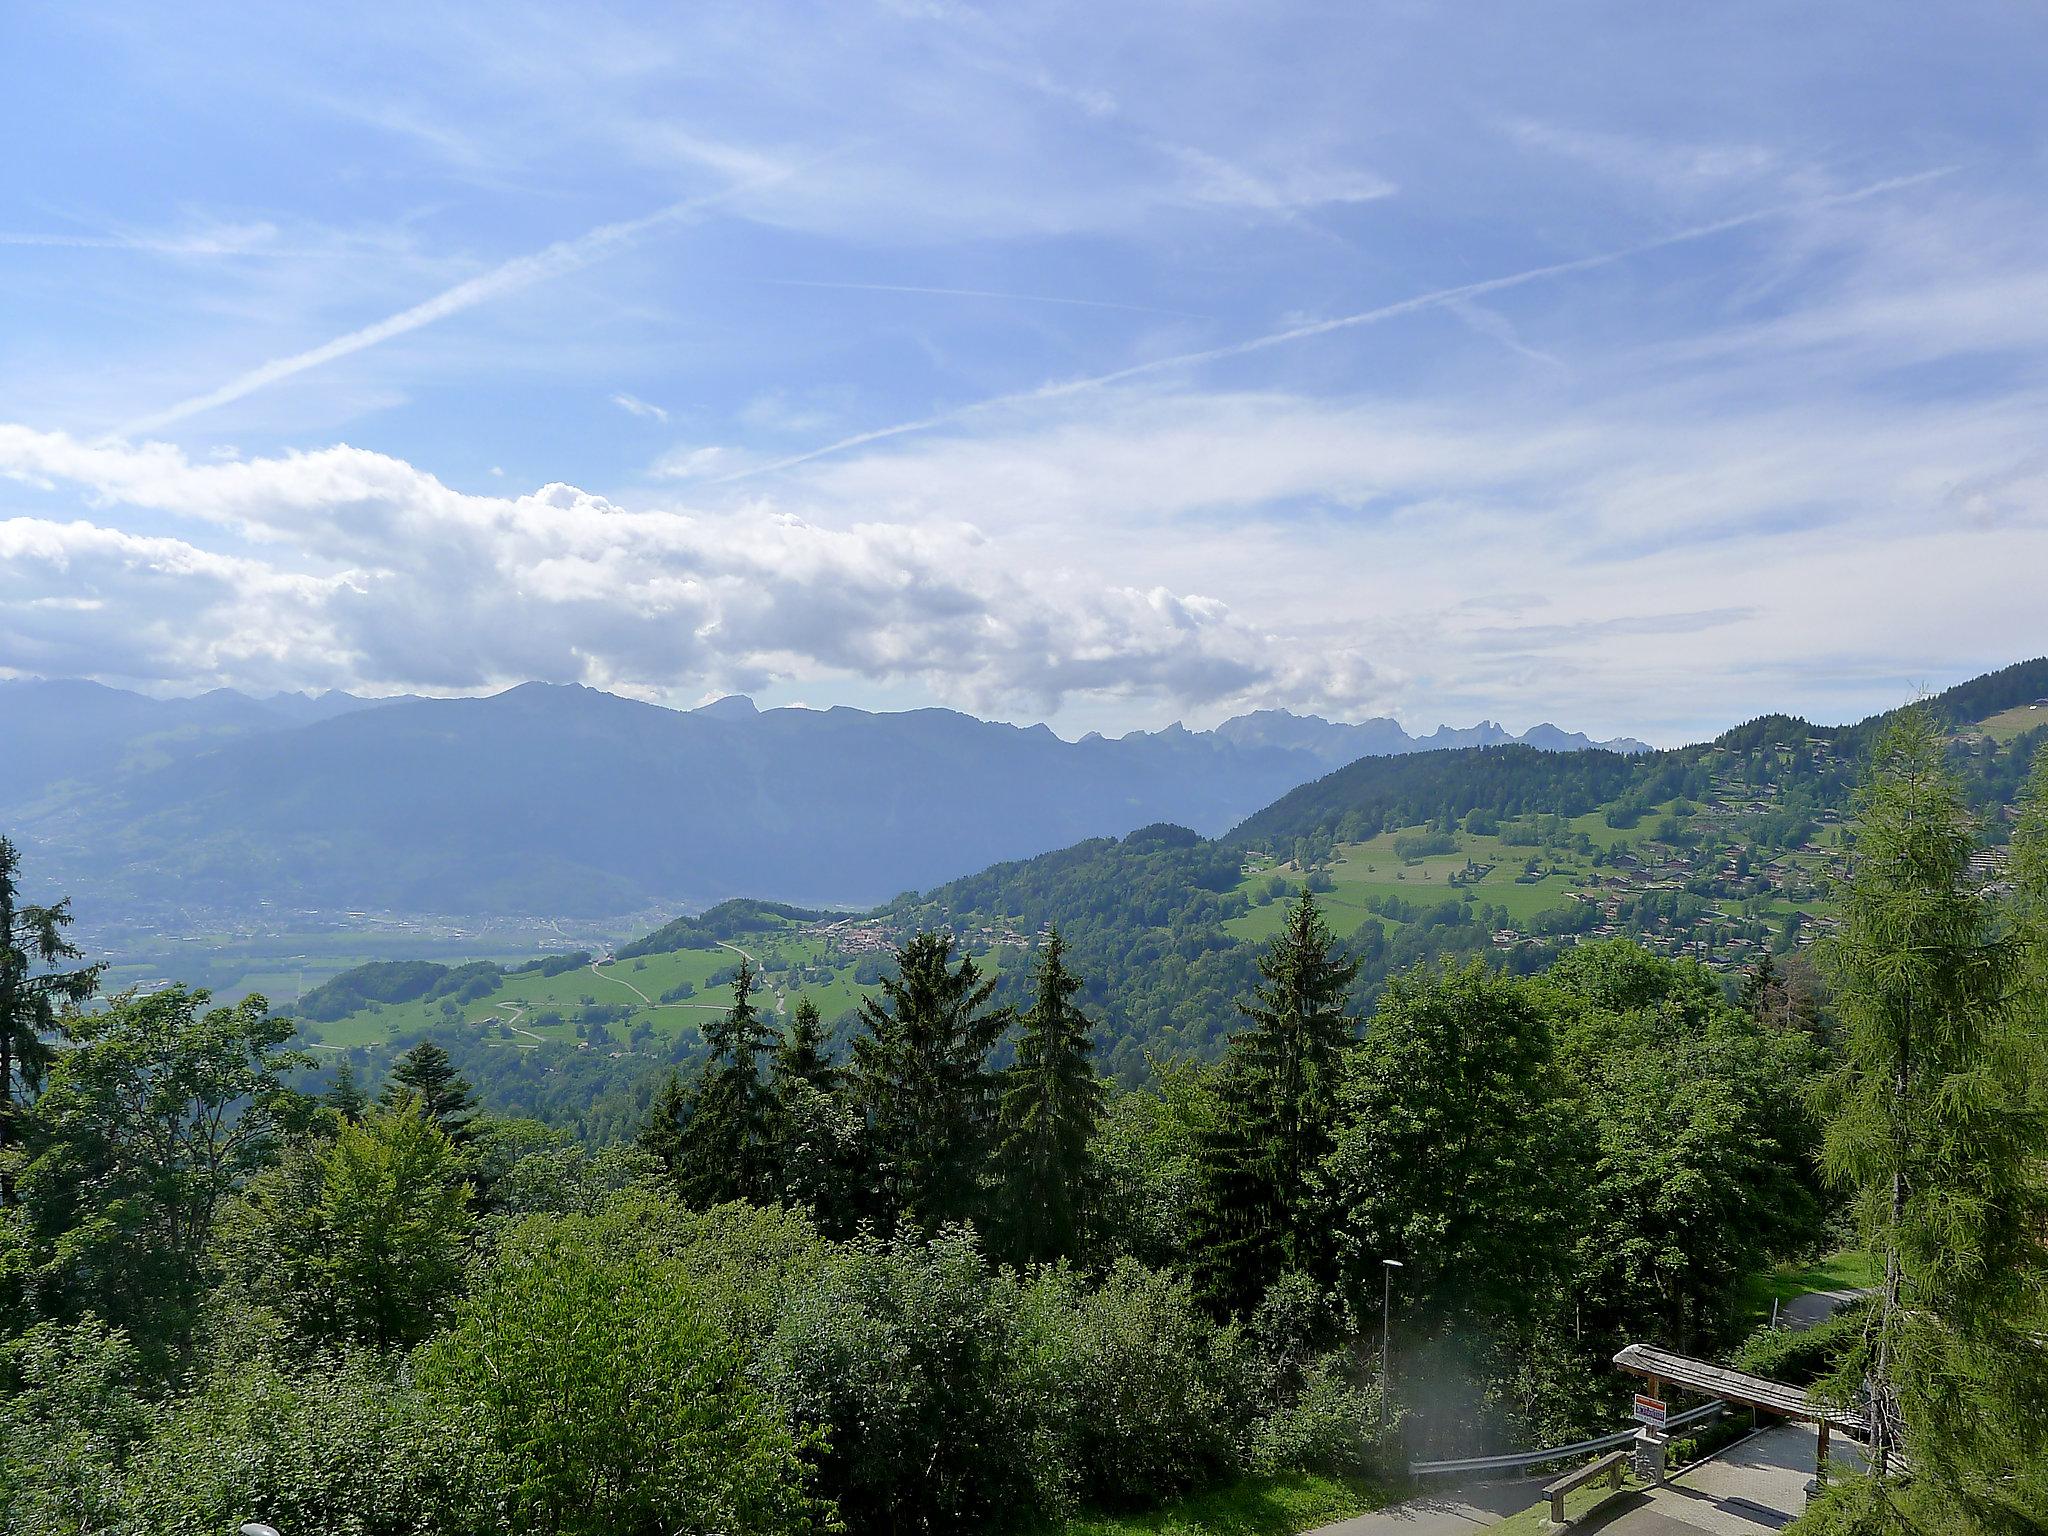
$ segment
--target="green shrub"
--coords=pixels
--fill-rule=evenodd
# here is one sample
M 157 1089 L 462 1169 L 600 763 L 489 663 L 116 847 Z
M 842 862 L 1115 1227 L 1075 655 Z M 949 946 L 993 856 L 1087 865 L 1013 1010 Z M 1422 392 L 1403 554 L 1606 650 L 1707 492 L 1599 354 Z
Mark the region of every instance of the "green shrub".
M 757 1366 L 758 1377 L 789 1421 L 824 1432 L 819 1482 L 854 1529 L 916 1531 L 1010 1525 L 1030 1504 L 1031 1484 L 1017 1452 L 1025 1427 L 1001 1388 L 1009 1330 L 991 1298 L 990 1275 L 970 1231 L 948 1230 L 936 1238 L 858 1239 L 826 1255 L 809 1274 L 794 1279 Z
M 1868 1302 L 1851 1304 L 1814 1326 L 1803 1330 L 1764 1326 L 1753 1332 L 1736 1351 L 1731 1362 L 1739 1370 L 1799 1385 L 1807 1385 L 1831 1373 L 1848 1352 L 1861 1343 L 1869 1310 Z
M 1040 1269 L 1004 1284 L 999 1304 L 1014 1315 L 1015 1335 L 1005 1390 L 1027 1420 L 1030 1471 L 1043 1512 L 1068 1512 L 1077 1507 L 1126 1508 L 1155 1502 L 1186 1490 L 1233 1464 L 1233 1441 L 1245 1416 L 1249 1381 L 1233 1341 L 1196 1309 L 1187 1283 L 1126 1259 L 1096 1282 L 1062 1266 Z
M 510 1530 L 594 1536 L 681 1530 L 765 1533 L 809 1531 L 818 1515 L 797 1441 L 747 1375 L 745 1351 L 715 1319 L 684 1265 L 656 1254 L 618 1254 L 586 1226 L 543 1219 L 461 1307 L 452 1327 L 418 1355 L 415 1370 L 422 1393 L 440 1418 L 468 1429 L 469 1466 L 495 1499 L 448 1511 L 439 1530 L 449 1536 Z
M 126 1471 L 123 1528 L 157 1536 L 216 1536 L 258 1519 L 286 1532 L 317 1532 L 340 1536 L 403 1536 L 443 1528 L 444 1513 L 482 1502 L 463 1479 L 473 1460 L 463 1452 L 465 1426 L 458 1418 L 436 1423 L 385 1358 L 365 1350 L 349 1350 L 285 1368 L 261 1358 L 222 1365 L 168 1414 Z
M 1268 1474 L 1292 1470 L 1357 1475 L 1377 1470 L 1382 1433 L 1379 1389 L 1354 1384 L 1342 1355 L 1333 1354 L 1313 1363 L 1303 1372 L 1291 1399 L 1278 1405 L 1255 1425 L 1246 1457 L 1255 1471 Z
M 104 1530 L 113 1521 L 118 1509 L 118 1472 L 127 1451 L 146 1432 L 149 1413 L 134 1390 L 141 1362 L 126 1336 L 89 1316 L 75 1325 L 43 1323 L 0 1346 L 0 1528 L 16 1536 Z

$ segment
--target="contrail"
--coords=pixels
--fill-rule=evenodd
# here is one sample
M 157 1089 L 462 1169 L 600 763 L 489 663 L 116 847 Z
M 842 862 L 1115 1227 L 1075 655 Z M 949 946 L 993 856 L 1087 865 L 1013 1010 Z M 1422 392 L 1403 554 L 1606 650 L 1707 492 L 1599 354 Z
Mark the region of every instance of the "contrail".
M 866 444 L 935 428 L 981 413 L 1088 392 L 1143 375 L 1237 357 L 1542 281 L 1620 263 L 1647 254 L 1793 214 L 1860 201 L 1953 174 L 1953 166 L 1880 181 L 1855 190 L 1733 216 L 1601 253 L 1550 264 L 1503 276 L 1436 290 L 1352 314 L 1293 327 L 1235 343 L 1143 362 L 1101 374 L 1058 382 L 974 402 L 917 419 L 856 434 L 803 453 L 732 473 L 707 483 L 723 484 L 781 471 Z
M 771 175 L 733 184 L 716 193 L 676 202 L 642 217 L 603 225 L 534 253 L 514 258 L 391 316 L 300 353 L 266 363 L 217 388 L 126 424 L 111 436 L 126 437 L 155 430 L 247 396 L 274 383 L 373 346 L 502 295 L 586 266 L 654 229 L 680 221 L 740 194 L 794 173 L 790 168 Z
M 1211 317 L 1194 312 L 1135 303 L 1061 296 L 948 287 L 835 281 L 763 278 L 758 281 L 769 285 L 802 288 L 972 298 L 1060 305 L 1154 314 L 1179 318 L 1206 319 Z

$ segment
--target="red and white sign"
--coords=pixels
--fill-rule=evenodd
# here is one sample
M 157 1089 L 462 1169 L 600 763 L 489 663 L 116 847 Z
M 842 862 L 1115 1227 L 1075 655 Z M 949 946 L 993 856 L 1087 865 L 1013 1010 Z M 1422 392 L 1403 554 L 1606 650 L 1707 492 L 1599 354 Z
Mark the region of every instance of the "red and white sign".
M 1665 1402 L 1657 1398 L 1643 1394 L 1636 1394 L 1634 1398 L 1634 1417 L 1637 1422 L 1659 1429 L 1666 1427 L 1668 1410 Z

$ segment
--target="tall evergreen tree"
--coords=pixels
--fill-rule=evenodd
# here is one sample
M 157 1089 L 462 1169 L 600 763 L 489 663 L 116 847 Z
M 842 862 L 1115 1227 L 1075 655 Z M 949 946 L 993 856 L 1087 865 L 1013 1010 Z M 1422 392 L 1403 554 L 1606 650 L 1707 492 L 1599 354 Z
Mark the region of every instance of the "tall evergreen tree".
M 1082 981 L 1065 967 L 1065 944 L 1055 928 L 1041 948 L 1034 974 L 1035 1001 L 1023 1016 L 1014 1065 L 1002 1076 L 1000 1168 L 1006 1184 L 1004 1220 L 1016 1257 L 1034 1262 L 1074 1256 L 1080 1243 L 1092 1142 L 1103 1107 L 1105 1086 L 1092 1067 L 1091 1021 L 1073 1003 Z
M 732 985 L 733 1002 L 705 1031 L 707 1059 L 690 1091 L 689 1104 L 681 1122 L 677 1181 L 683 1197 L 692 1205 L 707 1206 L 733 1200 L 764 1198 L 771 1187 L 773 1171 L 769 1093 L 762 1076 L 763 1059 L 777 1042 L 774 1025 L 762 1016 L 752 1000 L 756 974 L 745 956 Z
M 776 1199 L 810 1210 L 822 1230 L 831 1235 L 850 1235 L 868 1213 L 862 1191 L 864 1166 L 861 1118 L 844 1089 L 846 1075 L 827 1053 L 827 1034 L 816 1004 L 806 996 L 796 1003 L 790 1026 L 776 1049 L 769 1083 Z
M 969 956 L 952 965 L 953 936 L 922 931 L 897 951 L 898 976 L 881 978 L 882 1000 L 863 999 L 860 1016 L 863 1031 L 852 1046 L 854 1085 L 871 1141 L 883 1215 L 929 1226 L 974 1217 L 993 1118 L 994 1082 L 985 1058 L 1012 1019 L 1009 1009 L 987 1007 L 996 979 L 983 976 Z
M 690 1096 L 679 1071 L 671 1068 L 649 1107 L 635 1137 L 636 1146 L 657 1158 L 672 1178 L 680 1179 L 684 1153 L 683 1126 L 690 1109 Z
M 802 997 L 795 1006 L 790 1027 L 776 1047 L 771 1074 L 771 1094 L 779 1102 L 787 1096 L 791 1084 L 802 1082 L 820 1091 L 831 1092 L 840 1074 L 826 1052 L 826 1034 L 818 1007 L 809 997 Z
M 1344 1053 L 1358 1025 L 1347 1000 L 1359 963 L 1341 954 L 1309 891 L 1303 890 L 1287 914 L 1285 926 L 1258 961 L 1263 983 L 1252 1001 L 1239 1006 L 1252 1025 L 1230 1038 L 1219 1079 L 1219 1124 L 1204 1140 L 1205 1192 L 1201 1223 L 1205 1259 L 1204 1290 L 1219 1309 L 1248 1309 L 1284 1269 L 1307 1267 L 1321 1255 L 1306 1181 L 1330 1150 Z
M 1975 830 L 1931 717 L 1910 710 L 1879 742 L 1865 795 L 1838 935 L 1826 955 L 1845 1029 L 1846 1062 L 1828 1088 L 1823 1164 L 1830 1177 L 1853 1190 L 1882 1279 L 1865 1342 L 1837 1387 L 1867 1403 L 1876 1480 L 1862 1488 L 1873 1517 L 1891 1514 L 1901 1451 L 1913 1468 L 1917 1501 L 1951 1519 L 1959 1509 L 1988 1528 L 2025 1526 L 2043 1513 L 2022 1508 L 2013 1474 L 2048 1450 L 2048 1336 L 2048 1255 L 2041 1238 L 2048 1225 L 2048 1075 L 2044 1075 L 2038 1001 L 2030 1011 L 2022 981 L 2026 948 L 1966 878 Z M 2036 857 L 2023 836 L 2022 864 Z
M 67 970 L 52 968 L 80 957 L 80 951 L 63 936 L 72 919 L 67 899 L 45 907 L 21 903 L 18 897 L 19 854 L 11 842 L 0 836 L 0 1208 L 15 1202 L 14 1133 L 18 1103 L 38 1089 L 52 1057 L 51 1038 L 58 1032 L 61 1007 L 85 1001 L 95 989 L 102 967 L 95 965 Z
M 397 1109 L 409 1093 L 418 1097 L 430 1118 L 459 1146 L 467 1144 L 473 1134 L 478 1102 L 468 1081 L 458 1073 L 445 1049 L 431 1041 L 422 1041 L 403 1054 L 395 1063 L 380 1094 L 380 1103 L 387 1109 Z
M 352 1064 L 347 1059 L 343 1059 L 330 1086 L 322 1096 L 322 1104 L 336 1112 L 347 1126 L 361 1123 L 369 1102 L 357 1081 Z

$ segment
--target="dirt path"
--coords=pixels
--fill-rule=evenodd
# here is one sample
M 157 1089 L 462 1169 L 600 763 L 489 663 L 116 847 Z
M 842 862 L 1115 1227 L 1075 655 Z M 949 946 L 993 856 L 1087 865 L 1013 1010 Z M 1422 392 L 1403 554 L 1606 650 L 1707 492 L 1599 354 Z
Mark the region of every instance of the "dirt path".
M 715 941 L 719 946 L 741 954 L 759 972 L 761 968 L 761 961 L 737 945 L 726 941 Z M 773 990 L 774 1004 L 773 1012 L 779 1016 L 787 1012 L 787 1000 L 782 991 Z
M 513 1016 L 503 1021 L 506 1028 L 517 1034 L 523 1035 L 537 1044 L 546 1044 L 545 1038 L 519 1026 L 517 1020 L 526 1010 L 525 1006 L 508 1002 L 503 1005 Z M 533 1048 L 527 1045 L 517 1048 Z
M 648 1008 L 661 1006 L 631 983 L 619 977 L 611 975 L 600 967 L 598 962 L 593 961 L 588 968 L 602 979 L 623 986 L 641 1000 Z

